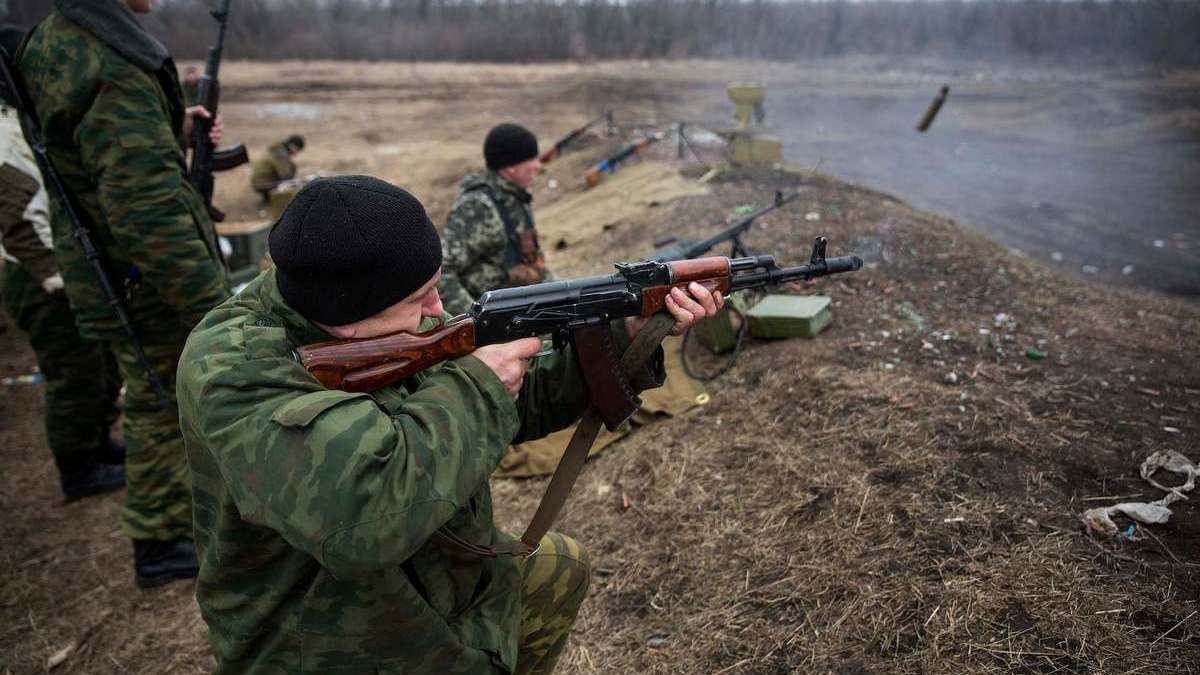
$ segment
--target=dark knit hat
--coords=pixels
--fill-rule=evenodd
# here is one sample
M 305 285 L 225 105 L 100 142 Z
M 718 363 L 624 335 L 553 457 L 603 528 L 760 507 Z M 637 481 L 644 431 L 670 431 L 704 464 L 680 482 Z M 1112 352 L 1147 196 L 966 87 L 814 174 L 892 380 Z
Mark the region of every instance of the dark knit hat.
M 440 239 L 421 202 L 405 190 L 368 176 L 344 176 L 318 179 L 308 184 L 292 199 L 269 234 L 269 250 L 276 267 L 280 291 L 289 305 L 309 320 L 332 326 L 347 325 L 374 315 L 400 301 L 428 282 L 440 268 L 442 259 Z
M 293 134 L 284 141 L 284 145 L 293 149 L 293 151 L 299 151 L 305 149 L 305 140 L 303 136 L 297 134 Z
M 533 133 L 521 126 L 513 123 L 503 123 L 491 129 L 487 135 L 484 144 L 484 155 L 487 167 L 493 170 L 498 170 L 515 165 L 538 156 L 538 145 L 537 140 Z

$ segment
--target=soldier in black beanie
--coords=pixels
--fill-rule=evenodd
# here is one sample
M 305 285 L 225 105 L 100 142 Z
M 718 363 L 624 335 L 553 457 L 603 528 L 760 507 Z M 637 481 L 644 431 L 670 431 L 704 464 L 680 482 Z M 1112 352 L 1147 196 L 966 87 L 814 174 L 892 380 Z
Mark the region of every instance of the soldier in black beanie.
M 441 290 L 447 310 L 453 314 L 464 312 L 479 294 L 486 290 L 537 283 L 554 279 L 539 244 L 531 206 L 532 197 L 529 190 L 541 167 L 536 137 L 526 128 L 514 123 L 503 123 L 491 129 L 484 141 L 483 152 L 486 168 L 485 172 L 468 174 L 461 182 L 459 195 L 450 213 L 444 232 L 444 271 Z
M 439 238 L 419 201 L 402 189 L 369 177 L 349 176 L 314 180 L 295 197 L 270 233 L 270 250 L 276 265 L 204 317 L 189 338 L 177 371 L 180 417 L 192 478 L 195 540 L 201 563 L 195 598 L 208 627 L 219 673 L 265 669 L 300 673 L 302 661 L 321 672 L 352 660 L 358 670 L 405 672 L 483 672 L 550 673 L 563 649 L 590 580 L 587 553 L 577 541 L 557 533 L 547 534 L 530 557 L 480 557 L 445 551 L 436 534 L 487 546 L 509 537 L 494 524 L 489 479 L 510 443 L 539 438 L 576 422 L 590 398 L 571 347 L 528 363 L 541 346 L 537 337 L 481 347 L 471 355 L 444 361 L 393 385 L 365 394 L 325 389 L 294 357 L 296 347 L 335 338 L 369 337 L 434 327 L 444 316 L 437 288 L 442 257 Z M 666 303 L 681 329 L 712 312 L 721 301 L 694 283 L 691 296 L 673 295 Z M 614 340 L 626 343 L 639 324 L 625 320 L 611 323 Z

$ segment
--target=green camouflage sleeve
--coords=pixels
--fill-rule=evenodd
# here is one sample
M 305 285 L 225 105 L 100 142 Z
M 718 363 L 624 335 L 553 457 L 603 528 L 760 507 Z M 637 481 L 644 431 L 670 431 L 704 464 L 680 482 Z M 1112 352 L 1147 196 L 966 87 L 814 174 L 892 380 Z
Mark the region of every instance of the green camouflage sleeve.
M 184 320 L 197 319 L 229 296 L 223 270 L 206 245 L 183 192 L 185 176 L 180 161 L 180 150 L 161 103 L 156 84 L 149 74 L 122 59 L 112 59 L 111 72 L 105 72 L 101 88 L 76 129 L 84 168 L 96 179 L 99 205 L 113 235 L 140 270 L 144 279 L 167 304 L 180 312 Z
M 394 566 L 409 558 L 482 487 L 518 428 L 517 413 L 503 385 L 480 360 L 469 357 L 448 364 L 429 376 L 395 411 L 388 411 L 369 395 L 320 389 L 295 361 L 286 358 L 258 359 L 226 368 L 210 362 L 181 362 L 181 383 L 204 380 L 198 369 L 218 368 L 220 372 L 199 391 L 180 386 L 186 433 L 203 435 L 207 447 L 221 449 L 217 462 L 243 519 L 278 531 L 290 544 L 312 556 L 337 577 L 342 578 Z M 289 381 L 313 387 L 306 394 L 302 388 L 278 386 Z M 247 351 L 254 350 L 253 326 L 245 340 Z M 201 475 L 194 489 L 208 489 Z

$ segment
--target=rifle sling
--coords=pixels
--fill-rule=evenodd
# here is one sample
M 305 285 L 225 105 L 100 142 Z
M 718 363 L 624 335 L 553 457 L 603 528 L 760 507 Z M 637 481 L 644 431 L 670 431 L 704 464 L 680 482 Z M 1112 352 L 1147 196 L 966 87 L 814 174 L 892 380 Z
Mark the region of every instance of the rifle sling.
M 581 471 L 602 424 L 601 414 L 594 405 L 590 405 L 578 425 L 548 485 L 540 503 L 525 532 L 519 540 L 499 542 L 488 547 L 465 541 L 443 525 L 430 537 L 433 542 L 444 547 L 483 557 L 527 557 L 537 552 L 541 539 L 550 529 L 567 499 Z M 674 325 L 674 318 L 665 311 L 651 317 L 621 357 L 621 367 L 627 373 L 635 372 L 646 364 Z

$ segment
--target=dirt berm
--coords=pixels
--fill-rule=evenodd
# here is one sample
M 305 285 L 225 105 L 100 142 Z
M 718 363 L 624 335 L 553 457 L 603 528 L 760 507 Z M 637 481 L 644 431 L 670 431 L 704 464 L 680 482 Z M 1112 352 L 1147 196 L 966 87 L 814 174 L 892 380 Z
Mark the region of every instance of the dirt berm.
M 816 339 L 750 343 L 733 370 L 709 385 L 711 403 L 647 427 L 619 441 L 588 465 L 558 526 L 590 547 L 594 584 L 560 673 L 1194 672 L 1200 662 L 1200 521 L 1194 500 L 1177 504 L 1169 524 L 1133 529 L 1130 539 L 1100 540 L 1081 531 L 1079 513 L 1093 506 L 1162 496 L 1137 476 L 1138 463 L 1154 450 L 1175 449 L 1200 460 L 1199 308 L 1176 300 L 1085 284 L 1022 258 L 941 217 L 915 211 L 894 198 L 817 175 L 766 172 L 734 175 L 709 185 L 710 191 L 635 210 L 550 255 L 560 276 L 603 272 L 611 261 L 643 257 L 659 235 L 708 235 L 739 205 L 763 203 L 774 189 L 804 186 L 806 195 L 752 229 L 746 245 L 791 264 L 806 260 L 813 235 L 828 234 L 832 255 L 857 252 L 869 262 L 861 272 L 815 283 L 811 290 L 833 297 L 834 324 Z M 132 586 L 129 545 L 116 530 L 119 496 L 61 506 L 41 429 L 38 389 L 13 386 L 0 395 L 0 510 L 0 671 L 39 672 L 58 654 L 58 672 L 201 673 L 211 664 L 188 584 L 142 594 Z M 494 482 L 503 526 L 519 529 L 543 491 L 545 479 Z M 28 372 L 34 363 L 24 339 L 11 328 L 0 336 L 0 377 Z

